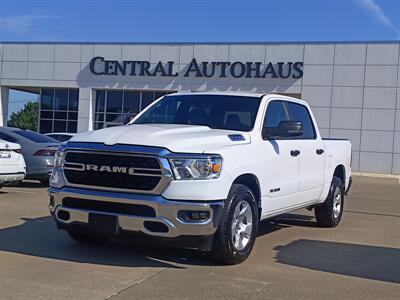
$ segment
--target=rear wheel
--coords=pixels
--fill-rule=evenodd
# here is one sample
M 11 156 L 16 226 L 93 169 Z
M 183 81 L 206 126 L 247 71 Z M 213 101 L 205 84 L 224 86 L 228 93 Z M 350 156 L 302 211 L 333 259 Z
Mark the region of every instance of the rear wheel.
M 256 199 L 252 191 L 247 186 L 240 184 L 233 184 L 227 200 L 227 205 L 216 233 L 215 233 L 212 251 L 211 253 L 214 258 L 226 264 L 237 264 L 243 262 L 250 254 L 254 244 L 256 236 L 258 224 Z
M 107 241 L 107 237 L 98 235 L 91 233 L 88 231 L 79 231 L 75 229 L 68 229 L 67 232 L 71 238 L 78 242 L 82 244 L 96 244 L 103 243 Z
M 315 215 L 317 222 L 320 226 L 327 227 L 336 227 L 339 223 L 341 219 L 343 213 L 344 195 L 344 187 L 341 179 L 337 177 L 333 177 L 331 185 L 328 196 L 324 203 L 320 205 L 315 207 Z

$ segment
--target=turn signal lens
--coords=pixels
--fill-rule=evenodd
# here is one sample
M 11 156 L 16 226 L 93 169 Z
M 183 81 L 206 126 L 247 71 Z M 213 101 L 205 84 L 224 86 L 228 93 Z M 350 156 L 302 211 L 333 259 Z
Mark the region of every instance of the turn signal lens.
M 212 164 L 212 171 L 215 173 L 219 173 L 221 171 L 222 165 L 220 164 Z

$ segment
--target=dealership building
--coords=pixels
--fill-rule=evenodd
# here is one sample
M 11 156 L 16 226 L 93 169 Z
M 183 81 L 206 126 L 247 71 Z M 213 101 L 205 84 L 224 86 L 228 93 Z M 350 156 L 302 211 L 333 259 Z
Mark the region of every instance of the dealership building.
M 40 106 L 38 123 L 40 132 L 80 132 L 123 124 L 157 98 L 164 94 L 182 91 L 248 91 L 284 94 L 304 99 L 310 104 L 316 117 L 323 137 L 349 138 L 353 144 L 352 165 L 353 171 L 400 175 L 400 93 L 399 42 L 265 43 L 98 43 L 7 43 L 0 43 L 0 126 L 6 124 L 10 89 L 38 93 Z

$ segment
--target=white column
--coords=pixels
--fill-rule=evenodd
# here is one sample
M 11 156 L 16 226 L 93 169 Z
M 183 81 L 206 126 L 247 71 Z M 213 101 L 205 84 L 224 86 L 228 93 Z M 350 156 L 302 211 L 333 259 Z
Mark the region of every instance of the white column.
M 94 90 L 90 88 L 89 91 L 89 107 L 88 126 L 88 130 L 91 131 L 93 130 L 94 126 L 95 105 L 95 94 L 96 94 L 95 90 Z
M 8 111 L 9 93 L 9 89 L 8 87 L 0 86 L 0 126 L 7 126 Z
M 93 108 L 94 96 L 95 92 L 90 88 L 80 88 L 79 91 L 79 99 L 78 114 L 78 118 L 77 131 L 80 132 L 90 131 L 93 130 Z

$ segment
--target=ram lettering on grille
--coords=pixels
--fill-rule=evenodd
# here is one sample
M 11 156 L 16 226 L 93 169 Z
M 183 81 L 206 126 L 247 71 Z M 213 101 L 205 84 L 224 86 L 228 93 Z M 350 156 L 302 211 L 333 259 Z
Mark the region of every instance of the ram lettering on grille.
M 98 187 L 106 187 L 114 189 L 124 189 L 150 191 L 154 189 L 160 181 L 162 177 L 162 171 L 160 163 L 156 157 L 143 156 L 124 154 L 81 152 L 67 151 L 63 168 L 65 177 L 70 184 L 79 185 L 84 185 Z

